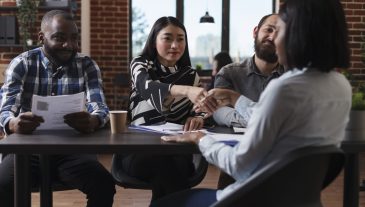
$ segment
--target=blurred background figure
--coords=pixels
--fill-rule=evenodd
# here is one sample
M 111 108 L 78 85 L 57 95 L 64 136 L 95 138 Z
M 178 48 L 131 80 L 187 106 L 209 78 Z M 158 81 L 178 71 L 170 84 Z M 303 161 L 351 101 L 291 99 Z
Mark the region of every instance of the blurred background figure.
M 232 60 L 230 56 L 227 52 L 220 52 L 214 56 L 212 69 L 211 78 L 211 83 L 208 89 L 209 90 L 214 88 L 214 83 L 216 74 L 217 74 L 222 67 L 231 63 L 232 63 Z

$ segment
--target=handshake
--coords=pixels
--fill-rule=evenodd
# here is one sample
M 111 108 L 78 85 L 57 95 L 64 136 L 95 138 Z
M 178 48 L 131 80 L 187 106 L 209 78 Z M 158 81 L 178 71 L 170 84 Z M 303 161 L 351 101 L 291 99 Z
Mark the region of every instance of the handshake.
M 194 103 L 194 111 L 198 113 L 206 113 L 205 117 L 203 118 L 206 118 L 212 115 L 218 108 L 223 106 L 230 105 L 234 106 L 240 95 L 240 94 L 232 90 L 228 89 L 215 88 L 211 90 L 207 91 L 202 88 L 194 87 L 192 87 L 191 96 L 189 94 L 188 98 Z

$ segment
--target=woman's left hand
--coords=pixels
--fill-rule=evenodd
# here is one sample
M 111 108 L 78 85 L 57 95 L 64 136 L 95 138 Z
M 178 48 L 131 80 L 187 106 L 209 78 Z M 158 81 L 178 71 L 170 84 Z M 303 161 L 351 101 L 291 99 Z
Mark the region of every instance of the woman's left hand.
M 203 128 L 204 123 L 204 119 L 201 117 L 188 117 L 185 123 L 183 130 L 185 131 L 189 131 L 198 130 L 202 128 Z
M 190 132 L 179 135 L 167 136 L 162 136 L 161 139 L 165 141 L 172 142 L 176 142 L 191 143 L 198 144 L 200 139 L 206 135 L 202 132 L 198 131 L 199 132 Z

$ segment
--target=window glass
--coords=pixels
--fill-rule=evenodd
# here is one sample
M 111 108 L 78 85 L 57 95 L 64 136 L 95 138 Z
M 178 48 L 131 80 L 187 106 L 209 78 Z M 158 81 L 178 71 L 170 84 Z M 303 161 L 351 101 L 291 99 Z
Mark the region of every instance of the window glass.
M 146 0 L 132 0 L 132 57 L 134 57 L 141 53 L 142 50 L 147 39 L 149 33 L 155 21 L 159 18 L 163 16 L 172 16 L 176 17 L 176 1 L 168 0 L 152 0 L 154 1 Z
M 222 0 L 184 0 L 184 24 L 186 28 L 188 36 L 189 51 L 192 63 L 193 68 L 212 69 L 212 59 L 216 53 L 220 52 L 221 48 L 221 38 L 222 16 Z M 206 10 L 208 11 L 210 16 L 214 18 L 215 23 L 200 23 L 200 18 L 205 15 Z
M 243 58 L 247 57 L 251 57 L 254 53 L 254 45 L 253 30 L 263 16 L 272 13 L 272 0 L 249 1 L 235 0 L 230 0 L 230 54 L 234 62 L 241 62 Z

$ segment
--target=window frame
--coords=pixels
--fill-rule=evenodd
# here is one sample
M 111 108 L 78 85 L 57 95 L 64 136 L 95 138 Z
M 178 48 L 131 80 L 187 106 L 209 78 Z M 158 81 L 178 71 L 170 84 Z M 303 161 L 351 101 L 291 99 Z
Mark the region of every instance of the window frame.
M 229 40 L 230 35 L 229 30 L 230 32 L 230 0 L 222 0 L 222 24 L 221 33 L 222 31 L 221 38 L 221 51 L 225 51 L 229 52 L 230 38 Z M 129 3 L 129 41 L 129 63 L 132 59 L 132 27 L 132 1 L 134 0 L 130 0 Z M 181 22 L 184 24 L 184 0 L 176 0 L 176 18 Z M 275 13 L 277 6 L 277 0 L 272 0 L 272 12 Z M 211 70 L 207 70 L 205 71 L 209 71 Z

